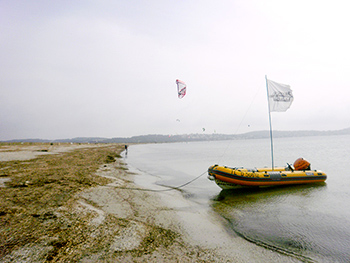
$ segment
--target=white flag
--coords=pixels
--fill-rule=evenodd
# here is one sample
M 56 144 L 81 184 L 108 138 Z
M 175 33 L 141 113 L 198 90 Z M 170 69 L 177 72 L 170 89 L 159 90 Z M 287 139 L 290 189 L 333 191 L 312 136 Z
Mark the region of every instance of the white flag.
M 283 84 L 278 83 L 267 79 L 268 91 L 269 102 L 270 112 L 285 112 L 291 105 L 293 101 L 293 95 L 289 85 Z

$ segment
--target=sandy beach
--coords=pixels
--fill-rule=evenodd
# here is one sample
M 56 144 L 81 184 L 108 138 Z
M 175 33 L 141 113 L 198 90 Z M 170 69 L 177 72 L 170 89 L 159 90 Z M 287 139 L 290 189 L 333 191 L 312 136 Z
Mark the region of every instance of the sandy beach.
M 228 233 L 225 227 L 226 222 L 212 212 L 193 209 L 191 203 L 184 199 L 179 191 L 155 192 L 140 190 L 140 186 L 134 185 L 134 174 L 129 171 L 122 157 L 123 145 L 76 144 L 48 145 L 35 144 L 31 145 L 14 145 L 6 144 L 0 146 L 0 187 L 2 202 L 0 207 L 1 231 L 1 247 L 0 262 L 147 262 L 299 262 L 295 258 L 255 245 L 232 233 Z M 19 167 L 24 167 L 27 172 L 34 161 L 39 159 L 42 167 L 51 161 L 57 164 L 58 160 L 66 158 L 75 152 L 74 158 L 83 158 L 92 150 L 102 150 L 116 153 L 116 157 L 111 161 L 104 161 L 88 175 L 99 181 L 81 186 L 70 195 L 65 196 L 66 200 L 48 208 L 41 207 L 35 212 L 26 210 L 26 206 L 15 200 L 24 190 L 34 192 L 39 185 L 30 180 L 20 181 Z M 23 241 L 15 240 L 15 234 L 23 230 L 10 228 L 21 225 L 20 221 L 13 221 L 13 217 L 30 223 L 21 236 L 28 235 L 27 231 L 38 233 L 36 237 L 32 237 Z M 54 182 L 64 186 L 62 179 L 57 182 L 53 180 L 43 185 L 50 191 L 55 192 Z M 35 228 L 41 228 L 40 232 Z

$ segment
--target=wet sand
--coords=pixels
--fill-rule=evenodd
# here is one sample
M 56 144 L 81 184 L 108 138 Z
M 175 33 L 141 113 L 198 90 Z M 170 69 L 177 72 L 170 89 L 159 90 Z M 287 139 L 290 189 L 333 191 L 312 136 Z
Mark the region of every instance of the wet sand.
M 192 203 L 184 198 L 179 191 L 155 192 L 140 190 L 140 186 L 134 185 L 134 174 L 127 169 L 122 159 L 117 158 L 115 162 L 102 165 L 96 172 L 96 176 L 108 178 L 110 183 L 87 189 L 79 192 L 71 204 L 64 205 L 57 210 L 57 216 L 67 213 L 83 217 L 89 226 L 86 230 L 89 236 L 103 237 L 110 240 L 92 252 L 79 254 L 78 248 L 67 248 L 67 254 L 75 252 L 79 256 L 73 257 L 79 262 L 298 262 L 298 260 L 282 254 L 257 246 L 230 232 L 225 226 L 226 222 L 211 211 L 199 208 L 194 208 Z M 46 152 L 35 146 L 2 147 L 0 151 L 0 161 L 19 160 L 26 160 L 40 155 L 51 154 L 59 154 L 63 152 L 82 149 L 86 147 L 100 147 L 96 145 L 64 145 L 60 147 L 57 146 Z M 29 244 L 1 258 L 0 262 L 46 262 L 50 247 L 46 242 L 41 242 L 34 244 Z M 67 258 L 56 258 L 55 262 L 65 262 Z

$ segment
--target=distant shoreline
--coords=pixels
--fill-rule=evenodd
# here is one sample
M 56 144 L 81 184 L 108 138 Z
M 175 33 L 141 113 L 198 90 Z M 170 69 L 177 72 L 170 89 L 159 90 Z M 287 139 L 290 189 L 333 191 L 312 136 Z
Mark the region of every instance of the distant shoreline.
M 23 142 L 44 143 L 158 143 L 181 142 L 206 141 L 236 140 L 245 139 L 256 139 L 269 138 L 269 131 L 265 130 L 261 131 L 256 131 L 239 134 L 219 134 L 215 133 L 211 134 L 201 133 L 193 134 L 171 135 L 166 135 L 154 134 L 126 137 L 105 138 L 101 137 L 80 137 L 65 139 L 57 139 L 53 140 L 41 139 L 24 139 L 2 140 L 0 142 L 5 143 L 19 143 Z M 273 131 L 274 138 L 291 137 L 325 136 L 340 135 L 346 135 L 350 134 L 350 128 L 345 128 L 347 129 L 323 131 L 308 130 L 294 131 Z

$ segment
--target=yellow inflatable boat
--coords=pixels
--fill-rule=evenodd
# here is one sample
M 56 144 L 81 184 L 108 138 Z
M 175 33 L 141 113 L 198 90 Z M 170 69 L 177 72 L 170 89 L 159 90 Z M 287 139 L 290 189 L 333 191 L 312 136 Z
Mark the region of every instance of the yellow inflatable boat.
M 216 182 L 217 185 L 223 189 L 231 189 L 243 187 L 252 187 L 273 186 L 284 185 L 303 184 L 318 183 L 323 182 L 327 179 L 327 175 L 323 172 L 319 170 L 310 170 L 310 164 L 305 160 L 299 158 L 294 164 L 294 168 L 289 163 L 287 167 L 265 168 L 250 169 L 240 168 L 232 168 L 224 166 L 214 165 L 209 167 L 208 172 L 208 178 Z M 301 159 L 304 163 L 304 165 L 296 162 Z M 305 162 L 309 164 L 306 168 Z

